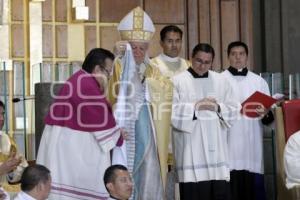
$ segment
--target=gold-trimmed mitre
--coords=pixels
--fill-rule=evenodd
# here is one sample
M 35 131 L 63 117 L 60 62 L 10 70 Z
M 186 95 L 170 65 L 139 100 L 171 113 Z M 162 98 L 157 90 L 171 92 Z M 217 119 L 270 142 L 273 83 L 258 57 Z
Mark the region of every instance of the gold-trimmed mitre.
M 121 21 L 118 26 L 118 30 L 120 34 L 121 39 L 123 40 L 132 41 L 149 42 L 151 39 L 155 31 L 155 28 L 151 19 L 146 12 L 145 13 L 141 7 L 136 7 L 124 17 Z

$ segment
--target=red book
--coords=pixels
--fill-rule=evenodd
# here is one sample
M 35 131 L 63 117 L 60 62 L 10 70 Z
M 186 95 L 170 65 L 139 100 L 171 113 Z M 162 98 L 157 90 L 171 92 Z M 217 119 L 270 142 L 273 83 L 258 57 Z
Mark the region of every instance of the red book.
M 261 106 L 266 107 L 264 108 L 269 109 L 277 100 L 268 95 L 265 94 L 258 91 L 256 91 L 248 98 L 242 103 L 242 106 L 241 113 L 249 117 L 256 118 L 254 117 L 259 117 L 259 116 L 255 110 Z

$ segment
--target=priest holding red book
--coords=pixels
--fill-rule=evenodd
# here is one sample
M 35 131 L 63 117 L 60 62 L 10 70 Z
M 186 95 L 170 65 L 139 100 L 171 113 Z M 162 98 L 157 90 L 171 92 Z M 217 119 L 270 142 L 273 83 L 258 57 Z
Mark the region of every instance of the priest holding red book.
M 228 141 L 229 149 L 230 178 L 231 194 L 231 199 L 236 200 L 242 199 L 245 200 L 258 200 L 265 199 L 264 181 L 263 172 L 264 174 L 263 155 L 263 126 L 271 123 L 274 119 L 272 112 L 263 105 L 257 107 L 255 111 L 257 116 L 250 118 L 246 112 L 241 112 L 237 120 L 230 129 Z M 253 94 L 259 92 L 269 96 L 269 88 L 266 81 L 261 77 L 252 72 L 247 68 L 248 48 L 246 44 L 239 41 L 229 43 L 227 50 L 228 58 L 230 63 L 230 67 L 222 73 L 230 83 L 233 88 L 234 92 L 241 104 Z

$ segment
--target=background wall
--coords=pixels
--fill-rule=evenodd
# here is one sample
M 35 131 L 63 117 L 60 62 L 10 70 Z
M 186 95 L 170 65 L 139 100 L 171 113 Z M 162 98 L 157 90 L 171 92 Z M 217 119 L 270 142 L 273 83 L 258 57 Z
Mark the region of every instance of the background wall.
M 299 73 L 300 69 L 299 65 L 300 61 L 299 50 L 300 52 L 300 26 L 298 25 L 300 22 L 300 1 L 296 0 L 253 0 L 253 31 L 254 67 L 256 72 L 282 72 L 285 80 L 284 85 L 287 91 L 288 83 L 287 79 L 289 74 L 294 73 Z
M 298 53 L 300 42 L 300 26 L 298 26 L 300 19 L 300 1 L 294 0 L 193 0 L 166 0 L 162 1 L 156 0 L 86 0 L 86 4 L 89 8 L 89 21 L 73 21 L 72 16 L 72 0 L 45 0 L 42 4 L 43 44 L 43 61 L 51 63 L 81 61 L 90 49 L 96 47 L 103 47 L 112 50 L 115 43 L 119 38 L 116 28 L 120 20 L 128 11 L 137 6 L 141 6 L 150 16 L 153 20 L 157 30 L 151 45 L 150 56 L 155 56 L 160 52 L 159 39 L 159 32 L 164 25 L 175 24 L 182 28 L 184 32 L 184 43 L 181 56 L 188 58 L 193 47 L 199 42 L 211 43 L 216 51 L 216 58 L 214 64 L 214 70 L 222 70 L 228 66 L 226 50 L 228 43 L 234 40 L 241 40 L 249 44 L 250 54 L 249 65 L 255 72 L 281 72 L 286 74 L 299 72 L 298 64 L 300 60 Z M 10 55 L 13 60 L 24 61 L 28 65 L 25 71 L 29 71 L 29 29 L 28 22 L 29 10 L 28 5 L 30 0 L 11 0 L 10 33 L 11 37 L 10 48 Z M 26 79 L 30 79 L 29 72 Z M 25 88 L 29 91 L 29 85 Z
M 252 69 L 253 57 L 253 9 L 252 0 L 147 0 L 85 0 L 86 4 L 89 8 L 89 20 L 83 21 L 74 21 L 72 17 L 73 13 L 71 0 L 45 0 L 42 5 L 43 47 L 43 61 L 54 64 L 67 62 L 82 61 L 89 50 L 95 47 L 101 47 L 113 50 L 114 43 L 120 39 L 116 28 L 120 20 L 134 7 L 140 6 L 148 13 L 155 23 L 156 31 L 154 38 L 151 45 L 150 54 L 151 57 L 155 56 L 160 53 L 159 38 L 159 32 L 163 26 L 170 24 L 178 25 L 184 32 L 183 48 L 180 56 L 188 58 L 192 49 L 198 42 L 204 42 L 211 43 L 216 51 L 216 57 L 214 62 L 213 69 L 219 71 L 228 67 L 226 48 L 231 41 L 238 40 L 244 41 L 249 45 L 250 53 L 249 65 Z M 29 29 L 28 23 L 28 0 L 12 0 L 11 3 L 11 55 L 12 59 L 24 61 L 27 65 L 26 70 L 29 71 L 28 33 Z M 27 79 L 30 80 L 31 76 L 27 72 Z M 55 79 L 55 72 L 52 72 L 52 78 Z M 29 91 L 29 85 L 25 88 Z
M 286 94 L 288 94 L 289 84 L 288 78 L 289 74 L 300 73 L 300 67 L 298 66 L 300 62 L 300 58 L 299 54 L 300 50 L 300 0 L 253 0 L 253 55 L 254 70 L 257 72 L 263 72 L 282 73 L 283 78 L 282 85 Z M 269 129 L 264 136 L 264 143 L 266 188 L 268 192 L 268 199 L 291 199 L 284 184 L 279 177 L 274 176 L 276 168 L 274 157 L 274 137 L 272 137 L 272 133 Z M 279 162 L 283 159 L 278 157 Z
M 216 54 L 213 69 L 219 71 L 228 67 L 227 54 L 226 48 L 231 41 L 241 40 L 245 42 L 249 45 L 249 65 L 252 69 L 253 54 L 252 53 L 252 39 L 253 31 L 252 14 L 253 16 L 252 7 L 252 0 L 187 0 L 188 37 L 188 48 L 190 53 L 192 49 L 198 42 L 204 42 L 209 43 L 215 48 Z

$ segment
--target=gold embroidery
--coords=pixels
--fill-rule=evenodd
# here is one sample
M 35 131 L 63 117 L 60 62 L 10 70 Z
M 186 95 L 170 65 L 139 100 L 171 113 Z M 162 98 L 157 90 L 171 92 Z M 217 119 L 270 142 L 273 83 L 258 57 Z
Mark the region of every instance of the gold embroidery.
M 131 31 L 120 31 L 120 35 L 123 40 L 127 40 L 134 41 L 134 40 L 139 41 L 147 41 L 151 40 L 153 33 L 146 31 L 141 30 L 139 31 L 133 30 L 135 31 L 129 30 Z
M 138 7 L 133 10 L 133 30 L 120 30 L 120 38 L 121 36 L 122 40 L 136 41 L 150 41 L 153 35 L 153 33 L 149 31 L 144 30 L 144 11 L 139 7 Z

